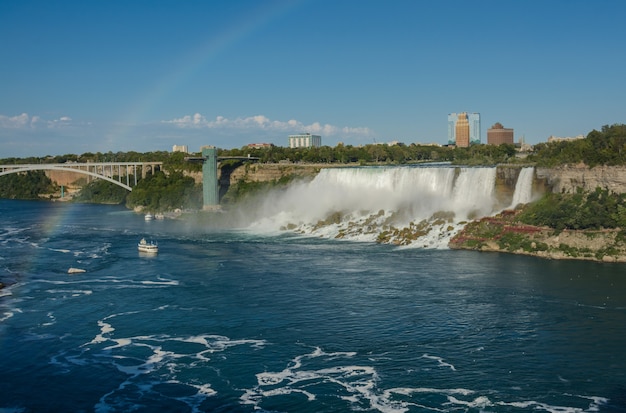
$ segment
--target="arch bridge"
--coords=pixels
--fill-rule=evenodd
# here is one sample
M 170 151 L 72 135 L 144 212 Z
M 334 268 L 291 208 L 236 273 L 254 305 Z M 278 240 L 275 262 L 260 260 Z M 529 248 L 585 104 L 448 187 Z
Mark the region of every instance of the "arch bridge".
M 26 164 L 0 165 L 0 176 L 30 171 L 43 170 L 62 171 L 78 173 L 105 180 L 122 187 L 129 191 L 132 191 L 132 187 L 137 185 L 137 172 L 139 169 L 143 179 L 149 171 L 152 175 L 156 169 L 162 167 L 162 162 L 113 162 L 91 163 L 67 163 L 53 164 Z M 125 181 L 122 179 L 125 175 Z

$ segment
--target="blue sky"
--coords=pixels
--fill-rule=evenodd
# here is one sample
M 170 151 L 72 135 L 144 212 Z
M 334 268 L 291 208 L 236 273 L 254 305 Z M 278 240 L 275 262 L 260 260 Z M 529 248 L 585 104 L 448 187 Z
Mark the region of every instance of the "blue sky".
M 19 1 L 0 1 L 0 158 L 55 155 L 68 153 L 171 150 L 172 145 L 185 145 L 197 152 L 203 144 L 234 149 L 257 141 L 286 146 L 288 134 L 309 132 L 322 135 L 322 143 L 333 146 L 340 142 L 356 145 L 397 140 L 407 143 L 447 143 L 447 113 L 464 111 L 481 113 L 483 143 L 488 128 L 498 121 L 531 144 L 544 141 L 550 136 L 576 136 L 612 123 L 626 123 L 626 24 L 626 0 L 434 1 L 311 0 L 119 1 Z

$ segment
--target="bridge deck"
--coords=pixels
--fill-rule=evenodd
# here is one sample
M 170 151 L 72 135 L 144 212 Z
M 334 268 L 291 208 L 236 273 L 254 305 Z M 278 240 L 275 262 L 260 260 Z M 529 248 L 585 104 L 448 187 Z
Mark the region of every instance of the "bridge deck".
M 89 163 L 79 163 L 69 162 L 67 163 L 18 164 L 6 165 L 0 165 L 0 176 L 16 173 L 39 170 L 52 170 L 72 172 L 84 174 L 109 181 L 126 189 L 132 191 L 130 176 L 132 175 L 134 179 L 134 185 L 137 185 L 137 169 L 139 167 L 144 179 L 148 170 L 153 173 L 157 166 L 162 166 L 162 162 L 111 162 Z M 122 183 L 122 176 L 126 175 L 126 183 Z M 119 177 L 117 181 L 112 178 L 115 176 Z

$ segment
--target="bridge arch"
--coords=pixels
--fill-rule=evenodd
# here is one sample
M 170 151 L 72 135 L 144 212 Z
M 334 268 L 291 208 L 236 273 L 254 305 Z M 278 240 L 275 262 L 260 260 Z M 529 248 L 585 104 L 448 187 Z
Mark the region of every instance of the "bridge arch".
M 116 180 L 111 178 L 104 175 L 93 172 L 76 168 L 67 167 L 50 164 L 42 164 L 38 165 L 23 165 L 25 166 L 15 165 L 14 169 L 10 169 L 0 172 L 0 176 L 16 173 L 39 170 L 50 170 L 67 171 L 75 173 L 79 173 L 91 176 L 108 181 L 119 186 L 120 186 L 129 191 L 132 191 L 132 187 Z

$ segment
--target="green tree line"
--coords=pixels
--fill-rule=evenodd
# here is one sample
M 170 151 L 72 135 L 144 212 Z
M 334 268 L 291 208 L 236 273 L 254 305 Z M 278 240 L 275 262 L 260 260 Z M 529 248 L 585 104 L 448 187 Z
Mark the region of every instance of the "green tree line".
M 51 194 L 58 191 L 58 187 L 46 176 L 44 171 L 29 171 L 27 172 L 10 174 L 0 177 L 0 198 L 13 199 L 40 199 L 40 194 Z
M 528 159 L 540 166 L 552 167 L 564 164 L 584 163 L 590 167 L 601 165 L 609 165 L 613 166 L 626 164 L 626 125 L 622 124 L 604 125 L 600 131 L 593 130 L 583 139 L 556 142 L 540 143 L 534 146 L 533 152 Z
M 306 148 L 292 148 L 273 146 L 262 148 L 243 147 L 238 149 L 218 150 L 218 156 L 249 156 L 259 158 L 260 162 L 267 163 L 276 163 L 282 161 L 313 163 L 322 163 L 359 164 L 363 165 L 376 164 L 394 164 L 398 165 L 425 162 L 442 162 L 465 163 L 480 165 L 501 163 L 513 161 L 516 152 L 514 146 L 506 144 L 497 146 L 493 145 L 474 145 L 469 148 L 460 148 L 413 144 L 408 145 L 400 144 L 370 144 L 362 146 L 354 146 L 340 144 L 334 147 L 326 146 Z

